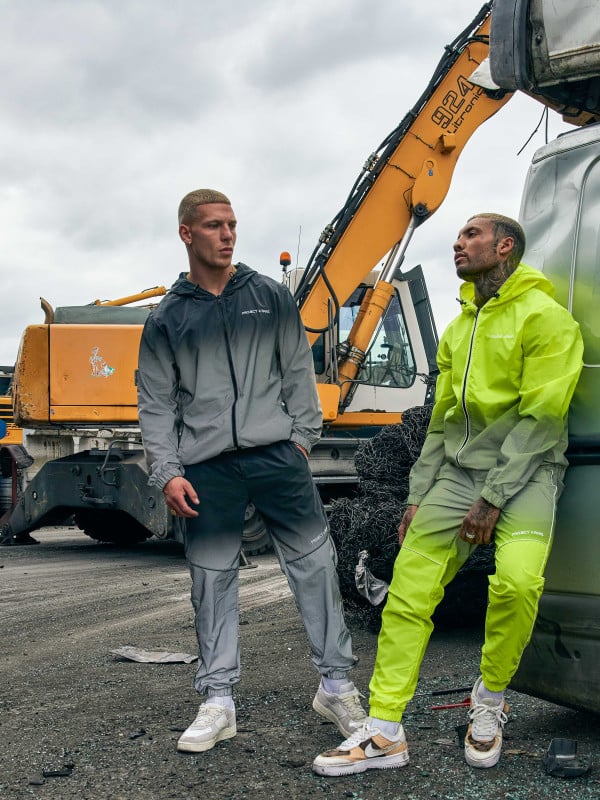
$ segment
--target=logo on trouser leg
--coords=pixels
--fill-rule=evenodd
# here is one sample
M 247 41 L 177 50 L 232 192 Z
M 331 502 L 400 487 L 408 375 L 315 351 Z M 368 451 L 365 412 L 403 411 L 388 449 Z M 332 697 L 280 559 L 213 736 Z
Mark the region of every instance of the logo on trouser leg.
M 310 540 L 310 544 L 315 544 L 322 540 L 327 536 L 328 532 L 328 528 L 326 525 L 325 527 L 317 536 Z

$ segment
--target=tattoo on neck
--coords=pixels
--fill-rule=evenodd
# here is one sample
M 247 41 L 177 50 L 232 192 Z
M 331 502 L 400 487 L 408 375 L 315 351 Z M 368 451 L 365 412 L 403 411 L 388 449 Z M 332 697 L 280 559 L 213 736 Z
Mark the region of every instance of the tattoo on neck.
M 479 278 L 474 284 L 475 292 L 475 301 L 477 306 L 481 307 L 490 299 L 494 296 L 514 271 L 516 268 L 507 261 L 498 264 L 496 268 L 481 274 Z

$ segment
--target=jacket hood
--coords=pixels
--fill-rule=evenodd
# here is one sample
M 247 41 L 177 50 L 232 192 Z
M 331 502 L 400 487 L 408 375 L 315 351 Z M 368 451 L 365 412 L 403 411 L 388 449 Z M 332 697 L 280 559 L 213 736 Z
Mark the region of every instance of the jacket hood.
M 516 269 L 499 289 L 495 299 L 497 303 L 503 303 L 511 301 L 516 297 L 531 289 L 537 289 L 554 299 L 555 290 L 553 285 L 547 277 L 539 270 L 521 262 Z M 460 301 L 464 310 L 476 309 L 474 300 L 475 296 L 474 284 L 470 282 L 463 282 L 460 287 Z
M 182 272 L 177 279 L 169 289 L 169 294 L 175 294 L 179 296 L 192 296 L 207 295 L 214 296 L 201 287 L 191 282 L 187 278 L 187 272 Z M 223 294 L 228 294 L 235 291 L 246 283 L 253 275 L 257 274 L 255 270 L 240 262 L 235 265 L 236 269 L 236 273 L 232 279 L 228 282 L 223 291 Z

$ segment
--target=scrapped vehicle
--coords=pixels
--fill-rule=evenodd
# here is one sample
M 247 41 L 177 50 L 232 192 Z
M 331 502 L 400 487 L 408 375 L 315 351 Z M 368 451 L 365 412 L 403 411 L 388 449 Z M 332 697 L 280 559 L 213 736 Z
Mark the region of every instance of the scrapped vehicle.
M 580 325 L 584 343 L 584 368 L 570 409 L 568 461 L 564 491 L 559 502 L 554 543 L 545 574 L 545 587 L 531 644 L 526 650 L 513 684 L 516 688 L 556 702 L 600 712 L 600 529 L 600 328 L 598 321 L 600 266 L 600 225 L 598 215 L 600 200 L 600 124 L 567 133 L 535 153 L 526 183 L 520 214 L 527 237 L 526 262 L 542 270 L 556 286 L 556 299 L 569 309 Z

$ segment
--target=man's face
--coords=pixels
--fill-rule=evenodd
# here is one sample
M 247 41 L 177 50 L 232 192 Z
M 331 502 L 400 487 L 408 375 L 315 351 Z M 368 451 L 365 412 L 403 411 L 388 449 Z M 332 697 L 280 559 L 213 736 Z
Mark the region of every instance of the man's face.
M 223 203 L 212 203 L 197 206 L 194 220 L 186 224 L 180 224 L 179 233 L 182 240 L 188 247 L 194 259 L 199 266 L 214 270 L 227 268 L 231 265 L 236 236 L 236 229 L 237 221 L 231 207 Z
M 454 252 L 454 261 L 458 277 L 467 281 L 474 281 L 483 273 L 495 268 L 502 261 L 501 254 L 505 253 L 508 243 L 512 243 L 512 239 L 508 236 L 496 242 L 493 222 L 489 219 L 476 217 L 468 221 L 466 225 L 460 230 L 456 241 L 453 246 Z

